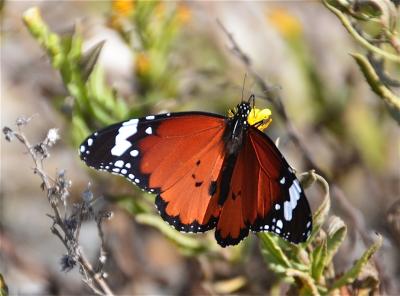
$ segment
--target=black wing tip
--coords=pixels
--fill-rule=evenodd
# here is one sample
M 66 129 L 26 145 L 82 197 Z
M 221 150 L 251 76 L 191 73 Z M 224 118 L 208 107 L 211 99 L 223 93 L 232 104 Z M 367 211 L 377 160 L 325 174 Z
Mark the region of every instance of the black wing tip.
M 231 235 L 229 235 L 225 238 L 222 237 L 220 231 L 221 230 L 216 229 L 215 232 L 215 238 L 217 242 L 220 246 L 224 248 L 228 246 L 234 246 L 239 244 L 242 240 L 248 236 L 249 232 L 249 228 L 243 228 L 245 229 L 241 229 L 238 237 L 236 238 L 231 237 Z
M 171 216 L 166 213 L 166 208 L 169 202 L 164 201 L 160 195 L 161 194 L 157 194 L 155 201 L 155 205 L 162 219 L 178 231 L 186 233 L 200 233 L 208 231 L 214 228 L 218 222 L 218 218 L 213 216 L 210 219 L 207 224 L 201 224 L 196 220 L 189 224 L 183 224 L 181 221 L 179 216 Z

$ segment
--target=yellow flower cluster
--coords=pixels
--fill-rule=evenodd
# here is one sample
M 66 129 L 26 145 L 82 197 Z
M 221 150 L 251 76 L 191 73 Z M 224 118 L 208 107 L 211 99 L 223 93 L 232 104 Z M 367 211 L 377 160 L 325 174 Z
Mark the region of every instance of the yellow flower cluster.
M 253 126 L 253 125 L 261 131 L 265 130 L 270 124 L 272 120 L 271 116 L 272 114 L 271 110 L 267 108 L 265 109 L 252 108 L 247 118 L 248 123 Z
M 291 38 L 299 36 L 302 32 L 302 26 L 298 18 L 291 14 L 287 9 L 281 8 L 274 8 L 267 11 L 267 19 L 271 25 L 275 27 L 283 36 L 287 38 Z
M 141 52 L 142 53 L 138 53 L 136 57 L 136 61 L 135 64 L 137 73 L 141 75 L 147 74 L 150 68 L 150 61 L 148 57 L 145 53 Z
M 135 4 L 133 0 L 113 0 L 112 3 L 112 10 L 117 16 L 121 17 L 125 17 L 131 15 L 134 10 L 134 4 Z

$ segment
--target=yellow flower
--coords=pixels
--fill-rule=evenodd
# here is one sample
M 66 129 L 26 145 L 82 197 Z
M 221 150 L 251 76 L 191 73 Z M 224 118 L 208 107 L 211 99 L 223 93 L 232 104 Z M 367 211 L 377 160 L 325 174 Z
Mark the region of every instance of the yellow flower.
M 112 3 L 112 9 L 113 13 L 114 13 L 120 17 L 125 17 L 131 15 L 134 10 L 134 1 L 132 0 L 113 0 Z
M 145 53 L 141 52 L 143 53 L 138 53 L 136 57 L 136 61 L 135 66 L 136 64 L 136 70 L 139 75 L 142 75 L 147 74 L 150 68 L 150 61 L 148 57 Z
M 283 8 L 274 8 L 267 11 L 267 19 L 284 37 L 288 38 L 295 37 L 299 36 L 302 32 L 302 27 L 299 19 L 292 14 L 287 10 Z
M 272 122 L 272 118 L 271 117 L 272 113 L 270 109 L 266 108 L 261 110 L 257 108 L 252 108 L 247 118 L 248 123 L 253 126 L 253 125 L 261 131 L 265 130 L 270 124 Z

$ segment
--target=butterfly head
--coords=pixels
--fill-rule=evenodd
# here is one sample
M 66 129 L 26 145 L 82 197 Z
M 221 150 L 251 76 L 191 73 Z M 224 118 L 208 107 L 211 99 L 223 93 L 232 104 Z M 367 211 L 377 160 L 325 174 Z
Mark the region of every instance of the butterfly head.
M 271 124 L 272 120 L 271 116 L 272 114 L 271 110 L 267 108 L 263 109 L 259 109 L 254 107 L 255 106 L 251 107 L 250 102 L 242 102 L 233 110 L 229 110 L 228 115 L 229 118 L 233 118 L 238 120 L 242 120 L 243 126 L 247 127 L 248 126 L 253 126 L 262 131 L 264 130 Z

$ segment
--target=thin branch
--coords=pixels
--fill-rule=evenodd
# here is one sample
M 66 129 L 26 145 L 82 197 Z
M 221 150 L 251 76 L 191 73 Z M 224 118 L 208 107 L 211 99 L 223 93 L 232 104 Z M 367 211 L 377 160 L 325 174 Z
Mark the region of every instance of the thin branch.
M 354 28 L 349 20 L 340 10 L 329 4 L 327 0 L 322 0 L 323 4 L 332 12 L 338 17 L 342 24 L 349 33 L 351 35 L 352 35 L 355 40 L 362 45 L 367 49 L 389 60 L 393 61 L 397 63 L 400 63 L 400 56 L 396 55 L 397 54 L 392 54 L 380 48 L 375 46 L 370 43 L 358 33 L 356 29 Z M 390 40 L 396 45 L 397 44 L 395 39 L 394 39 Z
M 43 160 L 49 156 L 47 149 L 52 146 L 58 138 L 57 130 L 51 129 L 45 140 L 37 145 L 32 145 L 21 130 L 21 127 L 27 124 L 30 119 L 19 118 L 17 121 L 18 132 L 6 127 L 2 129 L 5 136 L 6 140 L 10 141 L 14 138 L 18 139 L 25 147 L 30 155 L 34 163 L 34 173 L 38 175 L 42 181 L 41 187 L 45 192 L 51 207 L 55 215 L 46 214 L 52 219 L 53 223 L 50 229 L 53 234 L 58 237 L 64 245 L 68 252 L 66 260 L 68 264 L 62 267 L 66 270 L 72 269 L 75 261 L 77 261 L 81 267 L 81 269 L 85 275 L 84 281 L 93 292 L 100 295 L 114 295 L 101 273 L 95 271 L 83 252 L 77 240 L 78 236 L 74 237 L 74 228 L 67 224 L 66 219 L 62 219 L 58 206 L 62 201 L 65 205 L 65 199 L 68 195 L 68 189 L 71 183 L 66 180 L 63 172 L 59 173 L 56 179 L 50 178 L 44 170 L 43 165 Z M 80 216 L 76 228 L 79 229 L 83 219 Z M 104 238 L 102 233 L 101 238 L 102 244 L 101 249 L 104 253 Z M 62 232 L 56 227 L 58 226 Z

